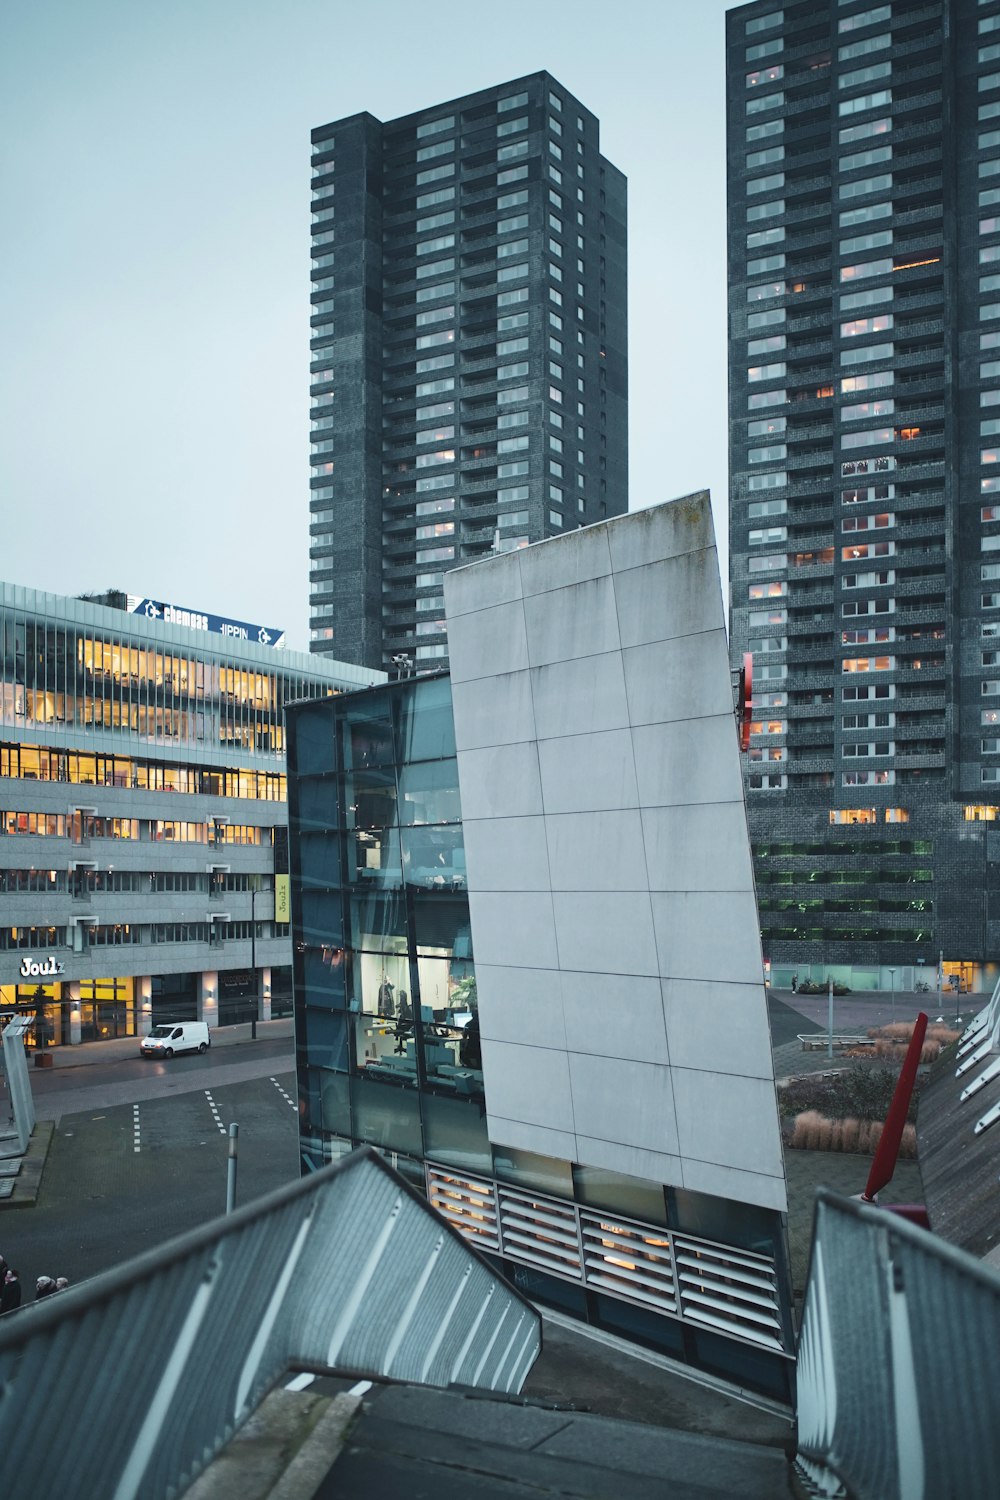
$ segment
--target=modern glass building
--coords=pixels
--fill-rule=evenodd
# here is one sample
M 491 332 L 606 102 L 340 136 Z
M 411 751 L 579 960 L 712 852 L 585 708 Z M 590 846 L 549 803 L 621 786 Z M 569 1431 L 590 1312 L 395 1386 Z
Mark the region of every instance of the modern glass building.
M 278 633 L 235 622 L 147 600 L 141 613 L 128 612 L 128 596 L 111 593 L 111 604 L 88 602 L 0 583 L 0 1013 L 28 1011 L 39 1020 L 50 1046 L 133 1035 L 154 1021 L 204 1019 L 215 1025 L 289 1011 L 291 946 L 287 926 L 287 829 L 283 710 L 287 701 L 356 688 L 373 673 L 260 644 Z
M 519 546 L 627 509 L 626 179 L 599 151 L 599 121 L 554 78 L 543 71 L 385 123 L 362 113 L 312 131 L 310 630 L 312 651 L 379 668 L 404 655 L 422 671 L 447 664 L 442 578 L 454 564 Z
M 1000 2 L 967 0 L 856 0 L 776 6 L 761 2 L 727 11 L 732 649 L 754 653 L 755 712 L 746 782 L 765 949 L 779 978 L 835 975 L 858 987 L 936 983 L 937 962 L 964 987 L 993 987 L 1000 931 L 998 667 L 1000 510 L 994 505 L 1000 332 L 1000 216 L 1000 68 Z
M 372 1143 L 529 1295 L 678 1358 L 785 1397 L 791 1338 L 784 1223 L 784 1180 L 716 556 L 707 495 L 584 530 L 455 573 L 446 587 L 453 670 L 289 707 L 287 718 L 294 983 L 303 1171 Z M 634 704 L 632 729 L 613 675 L 625 672 Z

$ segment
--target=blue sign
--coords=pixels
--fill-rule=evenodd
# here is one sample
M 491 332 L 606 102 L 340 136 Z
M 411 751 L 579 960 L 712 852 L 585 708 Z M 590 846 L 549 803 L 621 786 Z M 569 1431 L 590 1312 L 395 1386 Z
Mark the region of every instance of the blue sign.
M 140 596 L 128 595 L 128 612 L 147 618 L 219 635 L 235 641 L 253 643 L 278 649 L 285 646 L 285 634 L 282 630 L 197 611 Z

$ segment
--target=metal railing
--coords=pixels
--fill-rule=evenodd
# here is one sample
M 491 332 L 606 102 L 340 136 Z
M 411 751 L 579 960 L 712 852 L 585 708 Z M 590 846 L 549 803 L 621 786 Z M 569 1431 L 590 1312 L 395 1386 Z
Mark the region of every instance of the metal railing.
M 1000 1423 L 997 1419 L 1000 1384 L 1000 1278 L 968 1254 L 883 1210 L 818 1191 L 813 1244 L 798 1351 L 798 1470 L 817 1496 L 851 1495 L 856 1500 L 932 1500 L 959 1495 L 964 1500 L 994 1500 L 1000 1468 Z
M 101 1276 L 0 1320 L 0 1494 L 7 1500 L 57 1496 L 62 1500 L 158 1500 L 180 1494 L 246 1420 L 275 1381 L 291 1366 L 323 1367 L 440 1386 L 456 1383 L 503 1392 L 518 1392 L 541 1348 L 541 1320 L 535 1310 L 371 1150 L 367 1148 Z M 57 1414 L 55 1435 L 45 1414 Z
M 34 1017 L 3 1014 L 0 1018 L 4 1070 L 8 1086 L 13 1129 L 9 1142 L 17 1144 L 9 1149 L 0 1146 L 0 1155 L 25 1154 L 36 1122 L 35 1108 L 28 1075 L 24 1046 L 24 1036 L 34 1025 Z M 7 1141 L 5 1122 L 0 1122 L 0 1135 Z

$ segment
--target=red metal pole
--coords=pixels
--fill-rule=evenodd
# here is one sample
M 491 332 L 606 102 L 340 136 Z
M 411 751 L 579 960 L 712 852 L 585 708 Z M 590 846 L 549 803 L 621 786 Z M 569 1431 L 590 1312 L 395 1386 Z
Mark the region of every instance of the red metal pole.
M 896 1086 L 879 1145 L 875 1154 L 865 1189 L 860 1201 L 873 1202 L 877 1192 L 891 1181 L 896 1165 L 901 1138 L 908 1111 L 921 1054 L 928 1020 L 927 1014 L 921 1011 L 917 1017 L 912 1038 Z

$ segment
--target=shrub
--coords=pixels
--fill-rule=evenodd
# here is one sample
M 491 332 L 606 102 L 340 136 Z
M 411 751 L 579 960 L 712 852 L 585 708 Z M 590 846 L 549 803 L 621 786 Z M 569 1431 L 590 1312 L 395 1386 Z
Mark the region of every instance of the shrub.
M 791 1139 L 791 1146 L 802 1149 L 816 1149 L 819 1137 L 819 1130 L 824 1118 L 816 1111 L 805 1111 L 797 1116 L 794 1122 Z
M 838 1120 L 826 1118 L 817 1111 L 803 1111 L 795 1118 L 789 1138 L 789 1146 L 794 1149 L 836 1151 L 873 1156 L 881 1139 L 884 1127 L 882 1122 L 877 1120 L 860 1120 L 850 1117 Z M 906 1123 L 903 1130 L 899 1152 L 900 1159 L 915 1159 L 917 1154 L 915 1126 Z
M 868 1052 L 855 1066 L 843 1068 L 832 1074 L 812 1074 L 793 1079 L 778 1090 L 779 1112 L 786 1118 L 794 1118 L 803 1113 L 812 1111 L 832 1119 L 884 1120 L 890 1106 L 898 1076 L 901 1057 L 897 1051 L 893 1056 L 897 1066 L 877 1065 Z M 918 1076 L 911 1100 L 909 1117 L 914 1120 L 920 1084 Z

